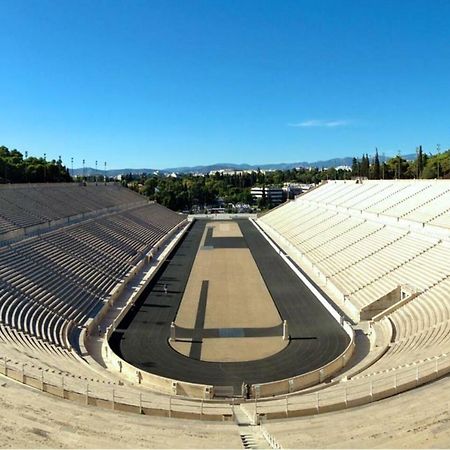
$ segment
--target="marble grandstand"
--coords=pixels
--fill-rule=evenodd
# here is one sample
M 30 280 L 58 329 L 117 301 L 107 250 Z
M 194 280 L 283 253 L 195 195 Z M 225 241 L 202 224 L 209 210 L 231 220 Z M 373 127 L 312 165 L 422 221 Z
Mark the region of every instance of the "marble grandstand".
M 257 401 L 233 403 L 170 398 L 146 391 L 84 354 L 79 345 L 81 332 L 107 307 L 111 307 L 119 287 L 132 281 L 152 258 L 157 257 L 187 225 L 187 219 L 128 190 L 112 185 L 37 185 L 0 187 L 0 373 L 57 396 L 100 407 L 164 416 L 170 427 L 180 417 L 194 419 L 190 430 L 205 430 L 202 420 L 235 420 L 239 428 L 212 429 L 206 433 L 206 443 L 220 429 L 228 438 L 219 445 L 270 448 L 305 446 L 336 446 L 340 437 L 350 446 L 350 435 L 322 433 L 331 423 L 358 430 L 360 446 L 389 446 L 389 423 L 385 415 L 398 417 L 400 427 L 419 422 L 420 406 L 430 396 L 434 403 L 427 416 L 449 420 L 447 382 L 445 378 L 421 387 L 425 383 L 444 377 L 450 370 L 450 181 L 396 180 L 392 181 L 328 182 L 255 220 L 258 226 L 354 323 L 356 334 L 356 350 L 353 357 L 339 373 L 316 386 L 297 393 Z M 409 403 L 417 409 L 415 418 L 399 417 Z M 449 443 L 450 431 L 439 429 L 439 442 Z M 405 432 L 396 442 L 412 446 Z M 310 428 L 321 434 L 320 438 L 311 439 Z M 190 446 L 205 446 L 204 441 L 189 441 Z M 166 426 L 159 419 L 153 426 L 162 429 Z M 370 419 L 379 416 L 378 429 Z M 232 440 L 232 434 L 241 435 L 241 440 Z M 87 408 L 74 402 L 74 408 Z
M 112 300 L 118 288 L 135 274 L 137 265 L 161 244 L 171 231 L 185 221 L 185 217 L 147 200 L 132 191 L 113 185 L 93 185 L 61 184 L 57 185 L 13 185 L 0 187 L 0 310 L 0 355 L 11 367 L 18 364 L 41 373 L 70 375 L 75 379 L 92 379 L 94 373 L 80 356 L 79 334 Z M 100 377 L 95 378 L 102 383 L 112 383 Z
M 394 375 L 394 387 L 406 373 L 414 374 L 418 383 L 421 369 L 429 376 L 429 371 L 442 374 L 450 369 L 448 358 L 450 341 L 450 182 L 446 181 L 399 181 L 330 182 L 259 219 L 262 226 L 279 244 L 355 322 L 366 324 L 374 343 L 373 348 L 378 349 L 369 365 L 367 361 L 343 373 L 344 383 L 337 383 L 324 391 L 324 404 L 327 396 L 352 389 L 364 389 L 361 383 L 371 383 L 369 393 L 374 398 L 374 384 L 386 382 L 386 375 Z

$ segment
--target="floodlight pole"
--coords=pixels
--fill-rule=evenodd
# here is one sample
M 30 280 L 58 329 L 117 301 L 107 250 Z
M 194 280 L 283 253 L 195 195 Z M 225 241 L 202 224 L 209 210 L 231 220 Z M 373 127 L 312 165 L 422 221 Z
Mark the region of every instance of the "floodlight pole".
M 29 158 L 28 157 L 28 151 L 25 151 L 25 159 Z M 28 171 L 26 171 L 26 180 L 28 183 Z M 5 181 L 6 183 L 6 178 Z

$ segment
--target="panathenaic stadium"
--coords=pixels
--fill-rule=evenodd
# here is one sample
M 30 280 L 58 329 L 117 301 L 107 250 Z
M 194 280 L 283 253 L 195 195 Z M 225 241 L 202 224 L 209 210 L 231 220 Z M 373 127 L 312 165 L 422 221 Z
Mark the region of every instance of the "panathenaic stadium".
M 186 216 L 169 210 L 129 190 L 113 184 L 47 184 L 5 185 L 0 187 L 0 446 L 5 447 L 150 447 L 189 448 L 450 447 L 450 381 L 450 181 L 438 180 L 357 181 L 329 181 L 259 217 L 238 215 Z

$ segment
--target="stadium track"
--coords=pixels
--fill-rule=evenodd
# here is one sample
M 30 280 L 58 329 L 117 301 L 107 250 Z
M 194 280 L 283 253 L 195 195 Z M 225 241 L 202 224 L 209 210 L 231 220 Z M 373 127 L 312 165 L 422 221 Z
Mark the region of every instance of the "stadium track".
M 169 345 L 170 323 L 175 319 L 207 220 L 197 220 L 179 243 L 111 337 L 110 345 L 119 356 L 141 370 L 181 381 L 220 386 L 233 386 L 235 394 L 239 394 L 243 382 L 251 384 L 268 382 L 292 377 L 319 368 L 341 354 L 349 343 L 349 338 L 339 325 L 269 244 L 249 220 L 238 220 L 243 236 L 282 318 L 288 321 L 291 339 L 286 348 L 267 358 L 245 362 L 206 362 L 184 356 L 177 352 Z M 168 294 L 164 294 L 164 284 L 168 284 Z

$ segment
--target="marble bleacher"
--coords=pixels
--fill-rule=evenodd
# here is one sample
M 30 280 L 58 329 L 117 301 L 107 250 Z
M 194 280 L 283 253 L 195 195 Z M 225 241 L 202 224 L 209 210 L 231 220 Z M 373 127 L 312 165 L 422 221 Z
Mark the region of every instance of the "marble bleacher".
M 390 320 L 394 331 L 393 339 L 382 358 L 347 381 L 347 388 L 362 383 L 381 381 L 390 373 L 409 369 L 419 364 L 444 357 L 450 350 L 450 223 L 446 218 L 450 216 L 450 181 L 400 180 L 394 181 L 330 182 L 257 219 L 261 225 L 300 266 L 307 260 L 323 277 L 318 282 L 323 286 L 324 277 L 358 310 L 365 308 L 400 286 L 409 286 L 418 294 L 391 312 L 381 321 Z M 325 391 L 331 393 L 342 388 L 337 385 Z
M 1 210 L 1 216 L 6 222 L 21 226 L 36 224 L 38 220 L 58 219 L 82 212 L 95 211 L 99 214 L 83 221 L 24 239 L 5 243 L 0 248 L 0 335 L 4 340 L 57 352 L 71 349 L 67 332 L 70 326 L 82 326 L 99 312 L 114 290 L 134 268 L 136 263 L 175 227 L 185 220 L 185 216 L 173 212 L 155 203 L 150 203 L 136 193 L 117 186 L 81 186 L 75 185 L 39 186 L 33 185 L 28 189 L 22 186 L 0 189 L 0 201 L 11 206 Z M 118 207 L 118 212 L 108 212 L 108 207 Z M 0 228 L 0 236 L 9 227 Z
M 39 225 L 65 218 L 73 217 L 85 213 L 90 213 L 113 207 L 118 207 L 137 202 L 146 203 L 143 198 L 131 191 L 112 184 L 105 185 L 101 184 L 96 185 L 92 183 L 84 185 L 73 183 L 62 183 L 57 186 L 50 184 L 11 185 L 0 185 L 0 241 L 7 233 L 24 228 L 35 227 Z
M 340 281 L 343 292 L 357 308 L 362 308 L 400 284 L 407 284 L 419 289 L 422 293 L 377 323 L 380 330 L 388 330 L 391 322 L 395 333 L 387 350 L 379 360 L 342 382 L 326 386 L 320 392 L 320 401 L 367 396 L 370 384 L 375 393 L 384 389 L 386 377 L 398 374 L 399 378 L 424 362 L 437 360 L 450 350 L 450 266 L 448 260 L 450 226 L 445 225 L 446 211 L 450 211 L 450 203 L 446 203 L 450 185 L 443 182 L 413 181 L 346 183 L 329 183 L 269 213 L 257 221 L 279 238 L 281 243 L 287 240 L 297 250 L 290 255 L 301 265 L 306 257 L 331 280 Z M 109 291 L 126 276 L 136 258 L 185 218 L 156 205 L 145 205 L 97 217 L 26 240 L 9 244 L 0 249 L 0 351 L 11 342 L 28 351 L 28 360 L 32 361 L 31 351 L 36 350 L 47 367 L 59 365 L 60 357 L 71 358 L 64 333 L 70 321 L 77 317 L 81 324 L 89 315 L 89 307 L 97 303 L 101 307 Z M 291 410 L 319 402 L 319 395 L 314 393 L 289 397 Z M 285 399 L 274 400 L 258 406 L 258 411 L 285 410 Z M 74 373 L 78 371 L 78 362 L 64 364 L 63 370 Z M 14 358 L 20 360 L 20 352 L 15 351 Z M 89 371 L 79 368 L 80 372 L 89 376 Z M 64 292 L 73 293 L 68 301 Z M 401 411 L 393 409 L 393 414 L 399 415 Z M 440 228 L 440 233 L 434 234 L 435 228 Z
M 358 310 L 364 308 L 399 285 L 407 284 L 420 290 L 428 289 L 431 285 L 450 273 L 446 264 L 450 233 L 450 228 L 440 230 L 439 234 L 434 233 L 438 223 L 445 225 L 445 213 L 450 207 L 450 183 L 445 181 L 398 180 L 396 181 L 330 182 L 271 212 L 259 219 L 262 224 L 281 237 L 297 250 L 296 258 L 301 265 L 300 256 L 308 259 Z M 429 271 L 422 269 L 429 266 Z

